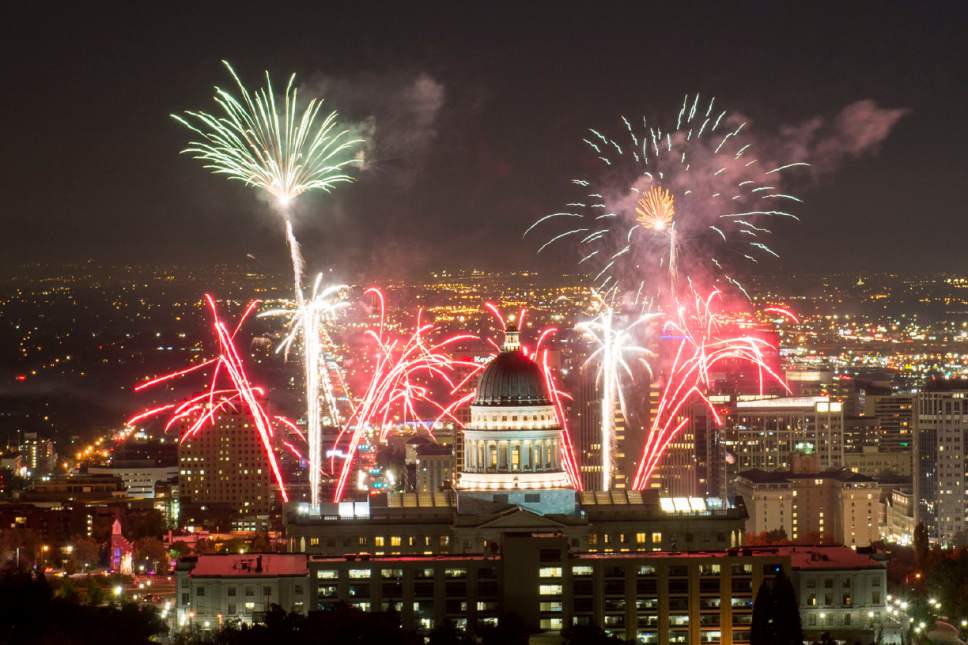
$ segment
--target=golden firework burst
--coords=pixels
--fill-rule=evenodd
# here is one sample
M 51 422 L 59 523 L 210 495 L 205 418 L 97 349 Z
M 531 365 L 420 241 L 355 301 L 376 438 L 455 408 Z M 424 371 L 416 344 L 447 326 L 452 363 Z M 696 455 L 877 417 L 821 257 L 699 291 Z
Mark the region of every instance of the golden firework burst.
M 635 207 L 638 221 L 643 228 L 660 232 L 665 231 L 672 227 L 674 221 L 675 209 L 674 196 L 666 189 L 659 186 L 652 186 L 640 199 Z

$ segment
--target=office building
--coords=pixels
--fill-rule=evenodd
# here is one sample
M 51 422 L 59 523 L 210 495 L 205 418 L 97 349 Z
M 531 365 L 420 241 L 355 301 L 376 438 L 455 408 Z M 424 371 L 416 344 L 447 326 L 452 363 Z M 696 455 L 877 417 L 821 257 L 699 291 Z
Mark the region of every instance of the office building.
M 214 427 L 189 437 L 180 444 L 178 452 L 180 511 L 182 524 L 186 526 L 202 526 L 218 530 L 260 530 L 267 527 L 276 493 L 259 435 L 250 418 L 243 414 L 218 414 Z
M 811 451 L 818 456 L 820 469 L 839 467 L 843 464 L 844 442 L 844 424 L 842 403 L 823 397 L 777 397 L 768 399 L 736 400 L 734 413 L 725 430 L 727 448 L 735 455 L 738 470 L 756 469 L 767 470 L 789 470 L 792 466 L 792 459 L 795 452 Z
M 968 458 L 965 453 L 968 434 L 968 407 L 964 400 L 968 392 L 968 381 L 936 381 L 929 384 L 915 396 L 913 426 L 913 480 L 916 505 L 915 520 L 925 524 L 930 536 L 944 543 L 951 543 L 957 534 L 968 528 L 968 501 L 966 485 L 966 473 L 968 469 Z
M 853 452 L 845 451 L 843 465 L 853 472 L 875 477 L 885 474 L 908 478 L 912 476 L 912 454 L 910 450 L 898 450 L 888 451 L 882 450 L 877 446 L 865 446 L 861 451 Z

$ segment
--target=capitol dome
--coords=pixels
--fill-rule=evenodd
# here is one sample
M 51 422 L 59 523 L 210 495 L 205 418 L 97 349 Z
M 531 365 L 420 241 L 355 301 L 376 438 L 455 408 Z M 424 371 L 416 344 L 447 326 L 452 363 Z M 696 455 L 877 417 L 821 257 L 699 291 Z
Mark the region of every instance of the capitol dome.
M 521 351 L 516 328 L 510 326 L 507 330 L 503 349 L 484 370 L 480 378 L 476 396 L 470 408 L 470 420 L 463 432 L 463 465 L 457 488 L 462 491 L 569 490 L 570 483 L 561 463 L 561 429 L 554 405 L 549 399 L 543 369 Z
M 547 395 L 543 374 L 539 365 L 519 351 L 508 351 L 500 354 L 492 360 L 481 375 L 477 393 L 472 405 L 479 406 L 490 406 L 551 405 Z

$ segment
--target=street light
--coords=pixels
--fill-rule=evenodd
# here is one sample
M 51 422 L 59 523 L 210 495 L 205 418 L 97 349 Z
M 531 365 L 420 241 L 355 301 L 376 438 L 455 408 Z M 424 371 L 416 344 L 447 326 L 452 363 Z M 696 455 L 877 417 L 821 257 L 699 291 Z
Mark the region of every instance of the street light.
M 116 597 L 120 597 L 123 591 L 123 589 L 121 585 L 115 585 L 112 590 L 113 595 Z

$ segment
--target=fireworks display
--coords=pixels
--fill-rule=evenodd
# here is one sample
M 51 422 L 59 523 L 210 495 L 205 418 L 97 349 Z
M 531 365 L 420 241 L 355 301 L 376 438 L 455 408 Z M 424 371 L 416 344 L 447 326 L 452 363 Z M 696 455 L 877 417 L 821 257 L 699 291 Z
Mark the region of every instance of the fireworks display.
M 616 139 L 592 129 L 582 141 L 594 155 L 601 168 L 598 178 L 575 178 L 572 183 L 580 193 L 560 211 L 539 218 L 524 232 L 549 231 L 547 239 L 538 249 L 539 253 L 553 244 L 570 241 L 578 251 L 579 263 L 594 271 L 594 284 L 600 291 L 666 293 L 675 299 L 680 273 L 696 281 L 707 279 L 724 282 L 746 293 L 731 269 L 739 261 L 757 263 L 761 258 L 778 256 L 765 240 L 772 233 L 765 223 L 776 218 L 798 219 L 790 208 L 802 200 L 781 190 L 781 174 L 788 169 L 808 165 L 799 161 L 783 164 L 758 158 L 744 121 L 716 107 L 715 99 L 685 96 L 673 129 L 643 121 L 640 128 L 623 116 L 624 132 Z
M 299 106 L 297 89 L 294 85 L 295 75 L 290 76 L 281 101 L 277 100 L 268 71 L 265 87 L 255 91 L 248 90 L 230 65 L 223 61 L 238 88 L 238 96 L 216 86 L 214 99 L 220 110 L 218 115 L 195 111 L 172 117 L 199 136 L 183 151 L 204 162 L 207 169 L 265 192 L 273 198 L 278 213 L 283 217 L 292 266 L 297 311 L 313 311 L 315 295 L 307 305 L 302 283 L 304 264 L 299 244 L 294 232 L 290 210 L 294 199 L 310 190 L 331 191 L 337 184 L 352 181 L 347 169 L 354 161 L 353 150 L 363 141 L 353 138 L 350 130 L 340 127 L 336 111 L 322 115 L 322 100 L 313 97 L 303 109 Z M 319 417 L 320 382 L 319 369 L 320 329 L 317 315 L 300 315 L 306 396 L 310 470 L 318 481 L 318 473 L 322 463 Z M 311 505 L 316 510 L 319 505 L 319 486 L 311 486 Z M 337 416 L 339 411 L 332 409 L 330 415 Z
M 629 418 L 622 386 L 623 377 L 634 382 L 634 374 L 630 362 L 638 362 L 650 375 L 652 370 L 647 360 L 654 354 L 639 339 L 647 324 L 656 320 L 659 314 L 650 312 L 634 316 L 626 322 L 629 317 L 618 315 L 612 306 L 602 301 L 600 312 L 594 319 L 581 323 L 577 327 L 592 343 L 593 349 L 584 366 L 597 365 L 597 379 L 602 392 L 601 409 L 601 456 L 602 476 L 601 491 L 611 490 L 614 463 L 612 456 L 617 448 L 614 423 L 617 403 L 627 423 Z
M 767 378 L 786 388 L 783 378 L 771 368 L 765 357 L 773 347 L 767 340 L 750 335 L 733 336 L 722 333 L 723 321 L 718 311 L 721 295 L 719 291 L 714 290 L 705 297 L 694 295 L 691 303 L 679 307 L 675 317 L 666 321 L 664 331 L 680 338 L 671 366 L 665 376 L 665 382 L 659 402 L 652 420 L 632 487 L 638 491 L 646 488 L 666 449 L 688 422 L 689 418 L 680 414 L 686 404 L 696 400 L 705 404 L 716 424 L 722 426 L 722 419 L 707 397 L 710 371 L 721 361 L 738 360 L 756 367 L 759 377 L 759 387 L 761 395 Z
M 344 396 L 349 395 L 343 378 L 336 384 L 326 364 L 324 346 L 332 347 L 332 342 L 326 324 L 332 321 L 335 315 L 349 304 L 343 297 L 347 287 L 343 285 L 322 287 L 322 274 L 318 274 L 309 297 L 294 309 L 277 309 L 264 312 L 260 316 L 286 316 L 289 320 L 287 334 L 279 345 L 277 351 L 282 351 L 287 355 L 300 336 L 303 342 L 307 393 L 319 393 L 314 396 L 307 396 L 307 417 L 310 491 L 319 491 L 322 468 L 321 423 L 321 413 L 320 398 L 324 399 L 329 412 L 328 425 L 339 427 L 341 422 L 337 397 L 337 385 Z
M 380 312 L 380 324 L 377 330 L 367 330 L 366 334 L 376 345 L 376 354 L 368 385 L 333 445 L 333 453 L 345 453 L 334 494 L 334 501 L 340 501 L 343 497 L 354 460 L 361 442 L 372 434 L 381 441 L 385 441 L 392 429 L 411 425 L 432 435 L 436 425 L 445 419 L 462 426 L 454 414 L 457 408 L 473 399 L 474 392 L 443 403 L 436 399 L 435 388 L 445 389 L 452 396 L 484 366 L 477 363 L 452 358 L 446 352 L 459 342 L 476 339 L 472 334 L 451 335 L 438 343 L 428 339 L 434 330 L 434 324 L 422 322 L 422 312 L 418 311 L 413 332 L 408 337 L 395 337 L 387 331 L 384 296 L 380 290 L 371 287 L 366 293 L 376 298 Z M 423 416 L 421 411 L 430 411 L 430 418 Z
M 212 372 L 204 392 L 176 403 L 166 404 L 140 412 L 126 421 L 129 426 L 163 416 L 168 417 L 163 428 L 167 431 L 179 424 L 185 425 L 180 434 L 180 442 L 189 439 L 207 427 L 214 426 L 219 415 L 226 412 L 238 413 L 244 410 L 252 420 L 261 441 L 270 470 L 284 502 L 289 500 L 286 488 L 276 457 L 273 444 L 274 424 L 260 401 L 266 395 L 263 389 L 252 384 L 234 342 L 235 336 L 258 304 L 256 300 L 249 304 L 231 332 L 220 317 L 213 297 L 206 293 L 205 298 L 212 316 L 212 328 L 218 344 L 217 356 L 192 366 L 151 379 L 134 387 L 137 392 L 211 368 Z M 292 425 L 290 421 L 276 416 L 275 421 L 284 425 Z

